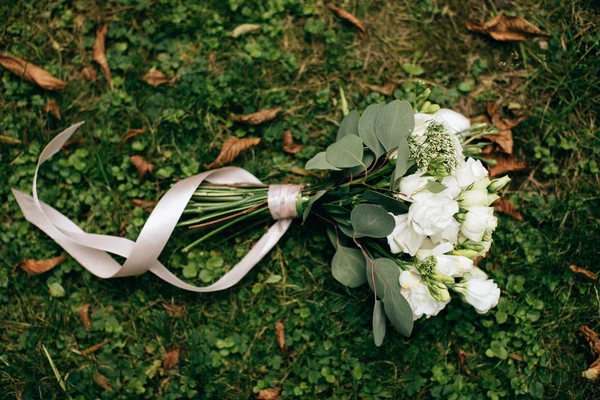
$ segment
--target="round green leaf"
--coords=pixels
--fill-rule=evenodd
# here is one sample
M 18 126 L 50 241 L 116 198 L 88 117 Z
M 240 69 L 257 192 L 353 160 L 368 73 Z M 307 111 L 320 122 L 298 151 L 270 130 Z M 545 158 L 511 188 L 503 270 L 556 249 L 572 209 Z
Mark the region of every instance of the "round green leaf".
M 354 135 L 358 136 L 358 126 L 360 117 L 357 111 L 353 110 L 344 117 L 341 122 L 337 132 L 336 141 L 338 141 L 344 137 L 348 135 Z
M 396 290 L 386 287 L 385 293 L 383 301 L 386 314 L 396 329 L 403 335 L 407 337 L 411 334 L 413 327 L 413 320 L 412 311 L 406 299 L 402 295 L 399 290 Z
M 408 212 L 408 207 L 405 203 L 394 198 L 371 190 L 368 190 L 363 193 L 363 198 L 368 202 L 382 206 L 387 211 L 393 214 L 398 215 Z
M 395 227 L 395 219 L 383 208 L 376 205 L 362 204 L 357 206 L 352 210 L 351 217 L 351 222 L 356 238 L 361 237 L 384 238 L 391 234 Z
M 342 138 L 328 147 L 326 151 L 326 160 L 332 165 L 339 168 L 351 168 L 362 164 L 363 152 L 363 142 L 357 135 L 349 135 Z
M 373 314 L 373 335 L 375 344 L 378 348 L 382 344 L 386 333 L 386 321 L 383 304 L 380 300 L 376 300 L 375 302 Z
M 360 118 L 358 125 L 358 134 L 368 148 L 375 154 L 375 158 L 377 159 L 386 152 L 384 149 L 376 135 L 375 124 L 377 117 L 382 109 L 385 107 L 385 103 L 379 103 L 368 106 Z
M 392 260 L 385 258 L 378 258 L 373 261 L 374 265 L 369 264 L 366 273 L 369 285 L 379 298 L 383 298 L 385 292 L 385 288 L 389 287 L 393 290 L 399 291 L 400 289 L 399 278 L 401 271 L 399 266 Z M 373 285 L 373 277 L 375 281 L 375 285 Z
M 406 101 L 394 100 L 383 108 L 378 115 L 376 121 L 376 135 L 386 151 L 390 151 L 398 147 L 402 138 L 406 139 L 413 130 L 415 121 L 413 111 L 411 105 Z
M 332 260 L 332 273 L 335 279 L 341 283 L 351 288 L 358 287 L 366 282 L 366 259 L 359 249 L 345 247 L 338 245 L 337 250 Z
M 332 165 L 327 161 L 325 152 L 320 152 L 311 159 L 305 164 L 305 169 L 308 170 L 316 169 L 323 170 L 334 170 L 339 171 L 339 169 Z

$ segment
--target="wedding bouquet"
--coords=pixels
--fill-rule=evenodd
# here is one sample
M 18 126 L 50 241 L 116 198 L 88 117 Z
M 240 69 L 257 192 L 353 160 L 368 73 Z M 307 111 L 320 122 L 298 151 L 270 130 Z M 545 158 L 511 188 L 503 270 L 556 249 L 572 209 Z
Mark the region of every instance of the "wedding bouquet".
M 13 191 L 27 219 L 42 229 L 91 272 L 102 278 L 137 275 L 149 270 L 161 278 L 183 289 L 204 292 L 223 290 L 237 283 L 273 247 L 288 228 L 293 218 L 318 218 L 324 222 L 335 252 L 331 263 L 333 278 L 352 289 L 367 283 L 374 295 L 373 330 L 375 345 L 381 345 L 386 332 L 386 317 L 401 334 L 409 336 L 417 319 L 436 315 L 451 301 L 451 292 L 473 306 L 478 313 L 485 313 L 498 303 L 500 289 L 473 261 L 488 252 L 497 221 L 490 206 L 498 197 L 497 193 L 510 181 L 508 177 L 490 180 L 482 162 L 469 157 L 480 153 L 482 144 L 473 143 L 474 139 L 491 132 L 480 125 L 472 126 L 467 118 L 453 111 L 424 102 L 416 115 L 409 102 L 396 100 L 388 104 L 372 104 L 360 115 L 353 110 L 341 121 L 335 142 L 306 163 L 306 170 L 331 170 L 329 182 L 316 185 L 265 185 L 242 168 L 226 167 L 206 172 L 177 182 L 158 203 L 135 242 L 119 237 L 86 233 L 62 214 L 38 200 L 36 191 L 37 171 L 34 179 L 33 196 Z M 199 230 L 202 234 L 183 249 L 188 250 L 228 229 L 234 229 L 237 235 L 247 228 L 273 220 L 277 221 L 241 261 L 213 285 L 198 288 L 180 280 L 157 260 L 160 253 L 176 226 Z M 58 135 L 43 151 L 38 166 L 57 152 L 80 124 L 76 124 Z M 112 253 L 128 258 L 122 266 L 107 253 Z

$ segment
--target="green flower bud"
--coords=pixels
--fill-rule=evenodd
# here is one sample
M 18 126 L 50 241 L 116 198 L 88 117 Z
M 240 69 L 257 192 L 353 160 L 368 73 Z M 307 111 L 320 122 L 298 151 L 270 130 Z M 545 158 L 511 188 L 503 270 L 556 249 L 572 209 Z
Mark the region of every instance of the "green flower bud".
M 490 184 L 489 184 L 487 188 L 488 192 L 492 193 L 496 193 L 498 192 L 512 180 L 507 176 L 505 176 L 500 178 L 492 180 Z
M 474 259 L 478 256 L 479 252 L 474 250 L 468 249 L 462 249 L 458 250 L 455 250 L 447 254 L 458 256 L 462 256 L 466 257 L 470 259 Z
M 444 284 L 437 282 L 429 282 L 428 286 L 430 293 L 434 299 L 438 301 L 445 302 L 450 300 L 450 295 L 448 289 Z

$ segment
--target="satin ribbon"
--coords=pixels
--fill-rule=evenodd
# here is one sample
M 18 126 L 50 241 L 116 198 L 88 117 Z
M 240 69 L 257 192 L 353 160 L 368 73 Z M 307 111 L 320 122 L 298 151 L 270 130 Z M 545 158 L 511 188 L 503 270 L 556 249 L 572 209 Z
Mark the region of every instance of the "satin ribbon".
M 13 188 L 12 191 L 27 220 L 47 234 L 86 269 L 98 277 L 103 278 L 123 277 L 140 275 L 149 271 L 169 283 L 182 289 L 197 292 L 212 292 L 227 289 L 239 282 L 276 244 L 288 229 L 291 223 L 291 218 L 278 219 L 275 223 L 237 264 L 214 284 L 203 287 L 193 286 L 181 280 L 168 270 L 158 259 L 186 206 L 198 186 L 204 181 L 217 184 L 254 183 L 263 184 L 260 180 L 246 170 L 235 167 L 226 167 L 202 173 L 177 182 L 160 200 L 147 220 L 136 241 L 116 236 L 87 233 L 57 210 L 39 200 L 37 192 L 37 179 L 40 166 L 60 150 L 66 142 L 84 122 L 80 122 L 68 128 L 56 136 L 42 151 L 35 172 L 31 196 Z M 109 253 L 127 258 L 121 266 Z

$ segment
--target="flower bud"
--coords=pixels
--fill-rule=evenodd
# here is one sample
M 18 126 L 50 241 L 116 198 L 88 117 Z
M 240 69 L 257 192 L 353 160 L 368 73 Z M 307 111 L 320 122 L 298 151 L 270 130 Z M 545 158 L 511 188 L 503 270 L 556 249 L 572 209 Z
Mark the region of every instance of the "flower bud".
M 458 250 L 455 250 L 447 254 L 458 256 L 462 256 L 466 257 L 470 259 L 474 259 L 478 256 L 479 252 L 474 250 L 468 249 L 462 249 Z
M 450 297 L 448 289 L 445 285 L 439 282 L 430 282 L 428 285 L 429 291 L 432 296 L 436 301 L 445 302 L 449 301 Z
M 496 179 L 492 180 L 490 184 L 488 185 L 487 190 L 491 193 L 496 193 L 499 191 L 511 181 L 511 179 L 507 176 L 503 176 L 503 177 Z

